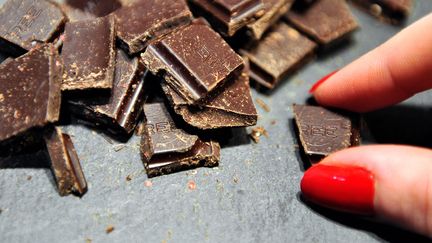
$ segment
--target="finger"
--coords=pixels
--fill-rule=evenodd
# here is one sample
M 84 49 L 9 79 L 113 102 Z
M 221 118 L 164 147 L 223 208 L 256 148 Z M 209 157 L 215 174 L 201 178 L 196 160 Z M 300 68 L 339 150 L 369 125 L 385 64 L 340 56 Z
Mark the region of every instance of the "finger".
M 325 82 L 318 82 L 311 90 L 319 103 L 325 106 L 337 107 L 359 112 L 365 112 L 388 106 L 399 102 L 406 99 L 419 92 L 432 88 L 432 35 L 430 31 L 432 28 L 432 13 L 402 31 L 387 42 L 358 59 L 325 80 Z
M 372 214 L 381 219 L 410 230 L 432 237 L 432 150 L 414 147 L 397 145 L 372 145 L 353 148 L 334 153 L 318 164 L 306 171 L 301 183 L 301 189 L 305 198 L 320 205 L 347 212 L 365 214 Z

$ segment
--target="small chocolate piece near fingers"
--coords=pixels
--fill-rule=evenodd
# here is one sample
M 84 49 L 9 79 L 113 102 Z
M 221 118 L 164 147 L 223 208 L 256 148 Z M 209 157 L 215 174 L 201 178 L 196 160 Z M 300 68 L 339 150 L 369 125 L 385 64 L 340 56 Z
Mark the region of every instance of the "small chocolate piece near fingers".
M 49 157 L 50 157 L 52 171 L 56 181 L 59 193 L 61 196 L 65 196 L 71 193 L 74 193 L 80 196 L 84 195 L 87 190 L 87 184 L 76 152 L 73 144 L 69 136 L 69 135 L 62 133 L 61 129 L 57 127 L 49 127 L 44 136 Z
M 358 115 L 346 112 L 331 110 L 322 107 L 302 105 L 293 105 L 294 118 L 303 151 L 312 163 L 318 162 L 331 153 L 350 147 L 359 145 L 360 141 L 360 120 Z

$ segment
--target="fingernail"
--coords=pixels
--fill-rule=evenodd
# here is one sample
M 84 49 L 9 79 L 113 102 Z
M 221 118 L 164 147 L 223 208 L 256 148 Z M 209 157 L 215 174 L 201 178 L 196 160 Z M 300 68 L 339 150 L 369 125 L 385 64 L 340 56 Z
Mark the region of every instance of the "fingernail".
M 332 76 L 339 70 L 336 70 L 332 72 L 325 76 L 319 80 L 310 88 L 309 93 L 311 93 L 311 94 L 315 92 L 318 87 Z
M 374 212 L 373 200 L 374 202 L 374 179 L 372 173 L 360 167 L 344 166 L 336 166 L 322 165 L 318 164 L 306 171 L 301 182 L 301 190 L 304 197 L 308 200 L 319 205 L 340 211 L 365 215 L 372 215 Z

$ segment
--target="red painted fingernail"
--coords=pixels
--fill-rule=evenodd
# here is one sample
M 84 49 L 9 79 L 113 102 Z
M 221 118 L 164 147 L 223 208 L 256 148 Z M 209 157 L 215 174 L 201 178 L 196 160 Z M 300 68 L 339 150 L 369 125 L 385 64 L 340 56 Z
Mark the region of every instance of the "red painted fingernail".
M 372 173 L 360 167 L 344 166 L 336 166 L 322 165 L 318 164 L 306 171 L 301 182 L 301 190 L 304 197 L 308 200 L 319 205 L 340 211 L 365 215 L 372 215 L 374 212 L 373 200 L 374 202 L 374 179 Z
M 311 93 L 315 92 L 318 87 L 332 76 L 339 70 L 336 70 L 332 72 L 325 76 L 319 80 L 310 88 L 309 93 Z

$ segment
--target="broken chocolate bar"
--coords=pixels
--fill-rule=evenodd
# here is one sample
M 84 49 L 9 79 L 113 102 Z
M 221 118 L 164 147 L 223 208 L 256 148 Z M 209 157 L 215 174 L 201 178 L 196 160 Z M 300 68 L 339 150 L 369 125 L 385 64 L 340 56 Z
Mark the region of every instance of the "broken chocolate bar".
M 330 110 L 322 107 L 302 105 L 293 105 L 294 118 L 303 151 L 313 164 L 314 163 L 318 162 L 323 158 L 331 153 L 350 147 L 359 145 L 360 141 L 359 119 L 358 115 L 340 111 Z
M 198 13 L 207 19 L 211 23 L 213 27 L 226 36 L 232 36 L 240 29 L 246 25 L 255 21 L 264 14 L 264 5 L 261 0 L 189 0 L 193 5 Z
M 137 57 L 131 58 L 124 52 L 118 48 L 116 56 L 116 62 L 114 80 L 113 86 L 109 100 L 107 104 L 93 105 L 95 103 L 102 103 L 104 102 L 98 102 L 106 97 L 93 97 L 89 99 L 75 100 L 71 100 L 69 101 L 72 112 L 83 116 L 87 119 L 101 123 L 114 128 L 116 131 L 120 129 L 127 134 L 133 130 L 136 124 L 138 117 L 142 110 L 144 99 L 144 77 L 145 69 L 139 61 Z
M 158 38 L 172 31 L 180 26 L 189 24 L 192 19 L 192 14 L 184 0 L 147 0 L 143 1 L 137 1 L 114 12 L 117 25 L 117 35 L 125 49 L 131 54 L 134 54 L 145 49 L 145 48 L 151 40 Z
M 53 39 L 62 27 L 66 20 L 61 11 L 54 4 L 44 0 L 7 0 L 2 6 L 0 10 L 0 50 L 15 55 L 19 55 L 33 48 L 40 43 L 46 43 Z
M 112 88 L 113 81 L 115 56 L 114 43 L 115 34 L 114 29 L 114 19 L 109 17 L 104 17 L 100 18 L 66 23 L 64 42 L 61 55 L 63 59 L 65 67 L 65 72 L 63 76 L 62 90 L 108 89 Z
M 198 136 L 190 134 L 178 127 L 163 103 L 154 103 L 144 105 L 144 111 L 146 119 L 146 126 L 145 133 L 142 137 L 141 148 L 142 156 L 148 176 L 151 177 L 170 173 L 182 170 L 194 168 L 201 166 L 213 167 L 217 165 L 220 158 L 220 147 L 218 143 L 213 141 L 207 141 L 201 140 Z
M 248 30 L 249 28 L 248 35 L 256 40 L 260 40 L 266 30 L 278 21 L 279 18 L 289 10 L 294 0 L 263 0 L 265 13 L 263 16 L 256 21 L 252 23 L 247 25 Z
M 271 89 L 275 87 L 281 79 L 283 79 L 287 74 L 291 73 L 307 61 L 313 57 L 313 52 L 316 47 L 316 44 L 283 22 L 279 22 L 274 28 L 270 30 L 256 46 L 248 50 L 242 50 L 241 53 L 250 60 L 250 77 L 257 82 L 267 88 Z
M 56 127 L 49 127 L 44 136 L 49 157 L 50 158 L 52 171 L 56 181 L 59 193 L 61 196 L 65 196 L 71 193 L 74 193 L 81 197 L 87 190 L 87 184 L 81 168 L 80 162 L 72 142 L 69 135 L 62 133 L 61 129 Z
M 49 123 L 57 121 L 59 117 L 61 94 L 60 86 L 61 82 L 62 67 L 56 49 L 50 44 L 44 44 L 22 56 L 5 64 L 0 66 L 0 120 L 2 121 L 0 125 L 0 141 L 13 137 L 34 127 L 41 127 Z
M 166 81 L 180 96 L 186 100 L 188 104 L 195 104 L 202 100 L 211 92 L 222 85 L 225 81 L 230 79 L 239 75 L 244 65 L 242 58 L 236 54 L 222 38 L 207 25 L 202 21 L 199 20 L 188 26 L 182 28 L 149 45 L 145 53 L 142 54 L 142 59 L 147 68 L 154 74 L 163 76 Z
M 412 7 L 412 0 L 353 0 L 353 2 L 366 9 L 373 15 L 377 17 L 386 19 L 387 17 L 392 22 L 396 21 L 396 23 L 404 18 L 410 14 Z
M 291 23 L 296 28 L 307 35 L 318 43 L 323 46 L 328 46 L 342 40 L 358 28 L 358 23 L 354 18 L 346 2 L 347 1 L 335 0 L 318 0 L 309 7 L 304 9 L 297 9 L 293 8 L 285 14 L 285 19 Z
M 182 117 L 188 124 L 201 129 L 211 129 L 227 127 L 234 127 L 251 126 L 256 124 L 258 117 L 254 104 L 251 97 L 249 82 L 248 70 L 246 67 L 241 75 L 234 80 L 230 80 L 221 91 L 211 95 L 211 97 L 198 107 L 188 105 L 186 101 L 179 96 L 171 87 L 162 82 L 162 86 L 165 93 L 173 106 L 176 113 L 182 116 Z

